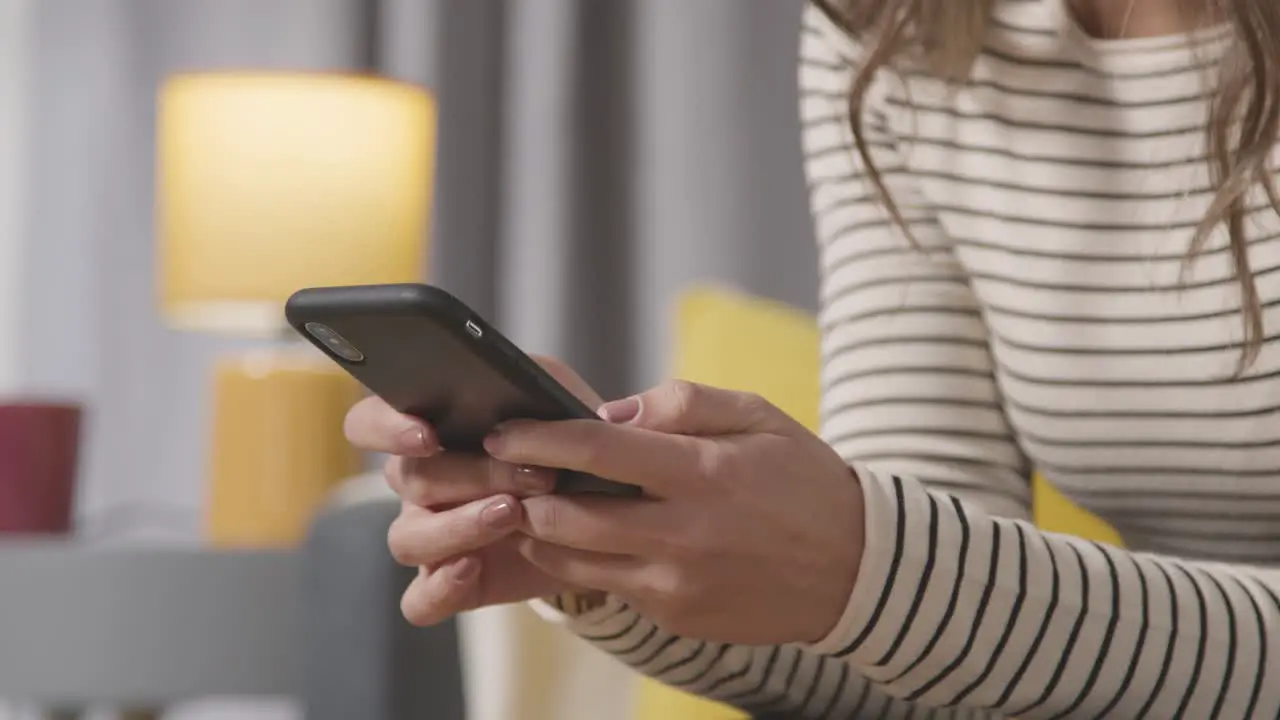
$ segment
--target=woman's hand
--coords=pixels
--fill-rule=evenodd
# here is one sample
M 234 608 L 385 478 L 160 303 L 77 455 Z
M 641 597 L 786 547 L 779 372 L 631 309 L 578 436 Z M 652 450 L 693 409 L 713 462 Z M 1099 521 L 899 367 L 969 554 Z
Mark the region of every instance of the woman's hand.
M 421 570 L 402 598 L 402 611 L 409 621 L 418 625 L 432 625 L 465 610 L 550 596 L 572 588 L 567 583 L 542 571 L 518 552 L 519 531 L 525 522 L 521 500 L 552 492 L 555 474 L 547 470 L 523 468 L 496 460 L 442 452 L 431 427 L 419 420 L 397 412 L 379 398 L 370 397 L 357 404 L 348 414 L 345 427 L 350 442 L 365 450 L 392 454 L 384 469 L 389 484 L 402 500 L 402 510 L 389 531 L 388 544 L 398 562 Z M 600 398 L 584 381 L 565 366 L 549 359 L 538 359 L 545 369 L 592 408 L 600 405 Z
M 611 422 L 575 421 L 551 423 L 523 421 L 506 424 L 485 442 L 490 455 L 510 465 L 567 468 L 643 487 L 648 497 L 641 500 L 599 497 L 547 495 L 525 499 L 519 553 L 547 575 L 572 586 L 599 589 L 619 597 L 670 632 L 703 639 L 748 644 L 815 642 L 826 636 L 843 615 L 862 559 L 864 517 L 863 498 L 856 476 L 827 444 L 758 396 L 672 381 L 644 394 L 605 405 L 600 414 Z

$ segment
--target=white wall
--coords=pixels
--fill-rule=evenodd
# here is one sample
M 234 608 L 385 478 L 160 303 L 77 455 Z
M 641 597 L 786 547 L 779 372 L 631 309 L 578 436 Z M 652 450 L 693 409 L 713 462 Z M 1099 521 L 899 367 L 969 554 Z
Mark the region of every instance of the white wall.
M 27 143 L 28 51 L 31 0 L 0 0 L 0 397 L 11 395 L 22 387 L 22 355 L 8 338 L 21 338 L 23 332 L 24 271 L 26 234 Z

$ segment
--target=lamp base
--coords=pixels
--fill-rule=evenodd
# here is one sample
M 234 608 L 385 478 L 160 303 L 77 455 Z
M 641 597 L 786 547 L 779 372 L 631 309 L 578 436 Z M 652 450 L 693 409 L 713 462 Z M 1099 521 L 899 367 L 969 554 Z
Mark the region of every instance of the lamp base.
M 215 546 L 236 548 L 295 547 L 305 538 L 310 522 L 336 485 L 361 471 L 361 455 L 344 439 L 342 427 L 345 412 L 363 395 L 358 383 L 308 346 L 253 351 L 221 361 L 214 372 L 214 412 L 206 524 L 207 539 Z

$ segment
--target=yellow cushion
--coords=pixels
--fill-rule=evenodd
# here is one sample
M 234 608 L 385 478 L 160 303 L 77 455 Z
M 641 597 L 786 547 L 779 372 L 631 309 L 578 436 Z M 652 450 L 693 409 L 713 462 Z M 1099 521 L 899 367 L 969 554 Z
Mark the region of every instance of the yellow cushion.
M 1072 535 L 1118 547 L 1122 547 L 1122 540 L 1116 531 L 1106 522 L 1071 502 L 1042 477 L 1038 475 L 1033 478 L 1033 515 L 1036 525 L 1046 531 Z
M 811 315 L 782 304 L 750 297 L 728 290 L 705 288 L 687 292 L 678 306 L 676 354 L 673 365 L 674 377 L 724 388 L 758 393 L 815 432 L 820 420 L 820 334 Z
M 820 336 L 812 315 L 790 307 L 719 288 L 698 288 L 686 294 L 678 305 L 676 352 L 673 365 L 673 376 L 714 386 L 758 393 L 816 432 L 820 419 Z M 642 683 L 635 720 L 727 720 L 747 717 L 734 710 L 678 691 L 646 678 Z M 1043 528 L 1118 544 L 1118 537 L 1106 524 L 1070 503 L 1039 477 L 1034 484 L 1035 519 Z

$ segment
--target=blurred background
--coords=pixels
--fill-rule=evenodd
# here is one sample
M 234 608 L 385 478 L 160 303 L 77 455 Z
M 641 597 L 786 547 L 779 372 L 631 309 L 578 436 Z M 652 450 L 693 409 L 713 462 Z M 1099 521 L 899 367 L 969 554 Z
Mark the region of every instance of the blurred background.
M 48 427 L 39 438 L 14 429 L 5 463 L 66 480 L 72 499 L 67 521 L 34 529 L 61 537 L 32 542 L 27 531 L 0 539 L 0 718 L 136 709 L 169 717 L 299 717 L 305 692 L 332 651 L 299 639 L 318 617 L 290 592 L 317 572 L 296 562 L 303 535 L 266 538 L 256 547 L 275 564 L 242 570 L 211 564 L 210 483 L 252 476 L 262 450 L 227 466 L 247 420 L 284 413 L 254 430 L 254 440 L 277 445 L 318 444 L 334 431 L 332 411 L 297 400 L 314 377 L 291 390 L 225 363 L 255 351 L 276 352 L 284 341 L 257 328 L 178 322 L 159 290 L 167 270 L 156 252 L 208 243 L 207 233 L 159 227 L 159 104 L 166 82 L 195 73 L 302 71 L 391 78 L 428 93 L 439 127 L 425 128 L 434 173 L 405 212 L 430 222 L 400 226 L 422 265 L 396 269 L 452 290 L 527 350 L 562 357 L 609 397 L 643 388 L 672 373 L 677 302 L 693 288 L 720 285 L 807 309 L 816 298 L 816 263 L 801 174 L 795 85 L 799 0 L 0 0 L 0 396 L 17 414 L 0 427 Z M 469 718 L 628 718 L 633 682 L 625 671 L 514 607 L 468 617 L 462 629 Z M 238 632 L 272 638 L 271 618 L 301 615 L 307 622 L 279 636 L 303 645 L 258 653 L 281 678 L 255 686 L 253 677 L 206 688 L 180 677 L 184 660 L 166 661 L 177 690 L 130 679 L 126 666 L 180 655 L 234 635 L 211 622 L 220 613 L 243 618 L 271 605 Z M 313 256 L 341 268 L 345 258 L 384 251 L 381 238 L 348 239 L 340 252 L 284 236 L 302 270 Z M 171 611 L 184 651 L 165 649 L 164 597 L 213 603 L 195 620 Z M 289 181 L 288 167 L 256 170 L 248 154 L 238 166 L 249 189 Z M 196 677 L 217 675 L 245 649 L 229 641 L 221 656 L 191 661 Z M 28 457 L 51 437 L 74 470 L 51 469 Z M 228 271 L 193 250 L 183 250 L 215 280 Z M 529 690 L 529 658 L 554 656 L 536 682 Z M 146 590 L 143 602 L 114 589 L 120 577 Z M 373 634 L 399 633 L 392 607 L 368 609 L 392 618 Z M 146 606 L 141 626 L 122 628 L 130 610 Z M 332 708 L 306 707 L 309 717 L 339 717 Z M 328 422 L 300 441 L 299 424 Z M 246 273 L 262 259 L 245 250 Z M 385 717 L 432 717 L 398 709 Z M 173 194 L 202 192 L 185 184 Z

